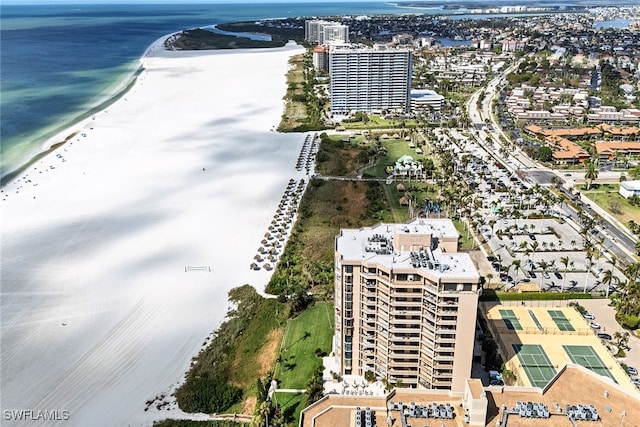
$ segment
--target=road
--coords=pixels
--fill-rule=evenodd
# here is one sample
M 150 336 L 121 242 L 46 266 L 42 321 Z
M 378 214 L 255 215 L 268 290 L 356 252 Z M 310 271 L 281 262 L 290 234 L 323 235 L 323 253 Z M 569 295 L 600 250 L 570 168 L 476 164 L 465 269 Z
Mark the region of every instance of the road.
M 550 169 L 535 162 L 523 153 L 520 148 L 504 147 L 501 140 L 505 141 L 509 140 L 493 115 L 491 106 L 496 96 L 501 92 L 497 88 L 504 83 L 505 76 L 516 69 L 520 62 L 517 62 L 489 82 L 486 87 L 473 94 L 467 104 L 468 115 L 475 130 L 479 144 L 497 161 L 501 163 L 512 173 L 516 173 L 526 178 L 530 181 L 542 185 L 550 185 L 554 176 L 562 182 L 570 181 L 575 184 L 576 176 L 569 180 L 559 171 Z M 575 200 L 578 207 L 598 224 L 595 228 L 594 236 L 601 240 L 603 247 L 624 264 L 637 262 L 634 256 L 636 239 L 628 234 L 623 225 L 609 214 L 585 196 L 581 195 L 576 199 L 565 186 L 560 189 L 568 200 Z M 566 217 L 580 224 L 576 209 L 565 203 L 559 204 Z M 484 97 L 478 109 L 478 98 L 484 93 Z M 616 179 L 612 175 L 608 172 L 607 179 Z

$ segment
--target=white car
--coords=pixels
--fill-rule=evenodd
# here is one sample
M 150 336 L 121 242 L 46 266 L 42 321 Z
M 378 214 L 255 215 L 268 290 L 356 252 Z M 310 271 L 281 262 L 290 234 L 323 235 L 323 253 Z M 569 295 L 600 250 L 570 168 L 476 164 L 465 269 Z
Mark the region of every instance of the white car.
M 586 312 L 583 314 L 583 318 L 590 320 L 594 320 L 595 318 L 595 317 L 592 313 Z
M 630 367 L 627 367 L 627 371 L 630 376 L 637 376 L 638 374 L 638 370 L 636 368 L 632 367 L 628 366 Z
M 589 321 L 589 326 L 594 329 L 597 330 L 598 330 L 602 327 L 601 326 L 599 323 L 592 321 L 590 323 Z

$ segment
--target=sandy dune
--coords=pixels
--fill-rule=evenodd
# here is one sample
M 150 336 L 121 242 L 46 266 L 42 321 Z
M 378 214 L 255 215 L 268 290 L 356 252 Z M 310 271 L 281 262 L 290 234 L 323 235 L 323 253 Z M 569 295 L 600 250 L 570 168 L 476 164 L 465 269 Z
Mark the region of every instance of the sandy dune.
M 249 267 L 289 180 L 307 177 L 294 167 L 305 136 L 273 133 L 282 112 L 288 57 L 303 50 L 291 45 L 282 49 L 203 53 L 154 51 L 144 58 L 146 69 L 130 92 L 113 106 L 80 125 L 78 135 L 3 189 L 1 196 L 1 383 L 2 425 L 48 425 L 40 421 L 31 423 L 8 421 L 5 410 L 67 410 L 70 420 L 59 424 L 84 426 L 143 425 L 163 417 L 156 411 L 144 412 L 145 402 L 170 389 L 181 378 L 206 337 L 221 323 L 229 306 L 225 296 L 230 288 L 249 282 L 261 291 L 270 276 L 265 270 L 253 271 Z M 210 267 L 211 271 L 185 271 L 185 266 Z

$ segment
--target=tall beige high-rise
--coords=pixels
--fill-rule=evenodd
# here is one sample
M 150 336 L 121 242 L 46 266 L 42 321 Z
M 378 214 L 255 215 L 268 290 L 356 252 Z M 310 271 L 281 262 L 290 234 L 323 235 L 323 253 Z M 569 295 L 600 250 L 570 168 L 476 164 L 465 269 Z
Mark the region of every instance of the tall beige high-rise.
M 471 376 L 477 304 L 480 288 L 480 276 L 469 254 L 457 252 L 459 234 L 450 219 L 419 219 L 407 224 L 381 224 L 373 227 L 354 230 L 343 230 L 336 238 L 335 265 L 335 324 L 334 349 L 336 356 L 340 358 L 341 374 L 364 374 L 369 370 L 393 384 L 400 382 L 407 386 L 431 389 L 449 389 L 463 392 L 466 379 Z

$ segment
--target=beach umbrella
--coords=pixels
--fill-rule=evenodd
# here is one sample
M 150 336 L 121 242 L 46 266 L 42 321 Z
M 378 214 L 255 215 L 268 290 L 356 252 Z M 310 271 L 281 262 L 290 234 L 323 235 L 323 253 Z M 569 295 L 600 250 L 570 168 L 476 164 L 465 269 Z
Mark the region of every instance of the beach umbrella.
M 250 266 L 250 269 L 255 270 L 259 268 L 259 267 L 256 263 L 252 263 Z
M 270 236 L 272 235 L 268 232 L 266 232 L 264 236 L 266 238 L 272 237 Z
M 265 269 L 270 270 L 271 270 L 271 265 L 269 263 L 265 263 L 264 266 Z
M 260 254 L 256 254 L 254 257 L 255 260 L 260 261 L 262 260 L 262 258 Z

